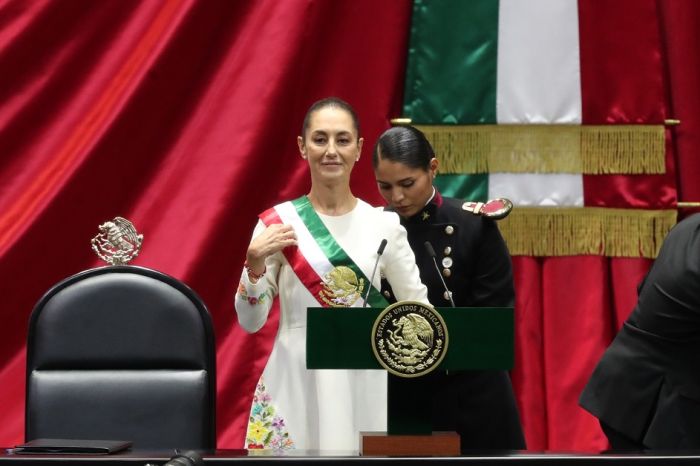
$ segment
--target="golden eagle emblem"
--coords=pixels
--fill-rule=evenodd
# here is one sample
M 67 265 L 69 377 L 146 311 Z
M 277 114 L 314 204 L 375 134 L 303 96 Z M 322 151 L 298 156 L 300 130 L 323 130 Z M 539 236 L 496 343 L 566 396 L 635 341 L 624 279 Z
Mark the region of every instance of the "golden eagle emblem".
M 434 331 L 424 316 L 414 313 L 410 313 L 392 321 L 393 329 L 388 330 L 388 338 L 391 345 L 396 349 L 403 348 L 412 359 L 419 357 L 425 353 L 431 347 L 434 336 Z
M 99 232 L 91 241 L 92 248 L 100 258 L 111 265 L 126 265 L 130 261 L 137 256 L 140 251 L 144 235 L 138 234 L 133 224 L 128 220 L 121 217 L 116 217 L 112 220 L 106 222 L 98 226 Z
M 438 366 L 446 353 L 448 340 L 447 329 L 443 320 L 439 313 L 431 307 L 418 302 L 400 301 L 386 308 L 377 318 L 373 327 L 372 337 L 373 351 L 380 364 L 392 374 L 404 377 L 417 377 L 430 372 Z
M 358 278 L 355 272 L 350 268 L 346 266 L 336 266 L 323 277 L 323 289 L 318 293 L 321 300 L 332 307 L 350 307 L 361 297 L 364 286 L 364 279 Z

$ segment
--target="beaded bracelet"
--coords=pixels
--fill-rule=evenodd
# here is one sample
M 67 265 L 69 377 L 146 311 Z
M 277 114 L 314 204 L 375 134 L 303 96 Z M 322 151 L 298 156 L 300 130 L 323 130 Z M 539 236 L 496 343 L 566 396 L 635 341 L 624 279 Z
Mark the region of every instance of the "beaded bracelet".
M 244 267 L 248 275 L 248 278 L 254 281 L 255 282 L 259 281 L 265 274 L 266 272 L 266 268 L 264 269 L 262 273 L 258 274 L 253 271 L 246 260 L 244 263 Z

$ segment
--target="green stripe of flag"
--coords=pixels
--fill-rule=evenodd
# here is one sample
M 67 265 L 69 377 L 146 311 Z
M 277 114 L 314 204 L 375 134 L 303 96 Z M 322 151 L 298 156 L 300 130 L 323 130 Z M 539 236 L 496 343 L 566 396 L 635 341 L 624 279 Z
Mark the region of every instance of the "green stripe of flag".
M 496 92 L 499 2 L 495 0 L 414 0 L 404 99 L 404 113 L 416 124 L 459 124 L 496 123 Z
M 414 0 L 404 98 L 404 116 L 411 118 L 414 124 L 496 124 L 497 61 L 498 43 L 498 20 L 499 0 Z M 486 200 L 488 193 L 488 174 L 475 175 L 439 175 L 436 180 L 437 187 L 444 195 L 471 200 Z

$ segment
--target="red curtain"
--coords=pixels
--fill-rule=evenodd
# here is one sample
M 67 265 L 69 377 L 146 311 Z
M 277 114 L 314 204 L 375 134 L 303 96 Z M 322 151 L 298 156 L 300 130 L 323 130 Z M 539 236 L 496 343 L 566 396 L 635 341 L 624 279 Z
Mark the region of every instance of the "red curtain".
M 24 346 L 28 317 L 36 300 L 58 280 L 100 264 L 88 246 L 99 224 L 118 215 L 130 218 L 145 237 L 143 251 L 134 263 L 162 271 L 186 282 L 203 297 L 212 315 L 217 336 L 218 378 L 218 436 L 221 449 L 241 446 L 250 394 L 275 325 L 272 321 L 261 335 L 247 336 L 236 325 L 232 299 L 256 213 L 281 200 L 297 196 L 307 191 L 309 180 L 295 142 L 305 110 L 316 99 L 333 94 L 352 102 L 361 117 L 365 148 L 353 180 L 354 193 L 374 204 L 380 203 L 369 161 L 372 144 L 391 118 L 400 114 L 411 1 L 260 0 L 244 2 L 223 0 L 0 0 L 0 297 L 0 414 L 0 445 L 11 445 L 23 439 L 24 399 Z M 635 302 L 635 289 L 650 261 L 635 259 L 518 257 L 514 259 L 517 295 L 517 349 L 514 379 L 530 449 L 596 449 L 604 442 L 591 418 L 583 424 L 570 422 L 571 415 L 581 416 L 574 402 L 600 354 Z M 681 200 L 700 200 L 698 153 L 700 93 L 697 88 L 700 66 L 694 47 L 699 41 L 700 6 L 692 0 L 659 2 L 672 116 L 683 121 L 674 131 Z M 585 345 L 573 344 L 586 331 L 598 336 Z
M 518 256 L 513 258 L 516 293 L 516 359 L 512 377 L 529 450 L 553 450 L 598 451 L 607 448 L 607 441 L 599 428 L 598 420 L 577 406 L 578 398 L 595 365 L 636 302 L 636 288 L 651 264 L 651 260 L 590 256 L 539 258 Z
M 233 297 L 257 213 L 273 204 L 308 192 L 309 180 L 295 144 L 306 108 L 315 100 L 332 94 L 353 103 L 360 116 L 366 147 L 353 179 L 355 194 L 375 204 L 380 200 L 371 172 L 370 152 L 373 142 L 399 112 L 411 6 L 409 1 L 262 0 L 239 2 L 224 0 L 0 0 L 0 286 L 2 290 L 0 354 L 0 445 L 11 445 L 23 439 L 24 344 L 28 317 L 36 300 L 58 280 L 100 264 L 88 245 L 99 224 L 118 215 L 131 219 L 144 236 L 144 248 L 134 264 L 157 269 L 185 281 L 203 297 L 214 319 L 218 347 L 218 430 L 220 447 L 241 447 L 241 434 L 248 408 L 241 395 L 251 393 L 252 362 L 262 349 L 236 326 Z
M 677 178 L 679 201 L 700 203 L 700 155 L 700 67 L 700 56 L 694 52 L 700 42 L 700 3 L 693 0 L 660 0 L 660 22 L 663 40 L 665 45 L 664 56 L 667 74 L 669 105 L 672 118 L 678 119 L 681 123 L 672 129 L 674 146 L 677 153 Z M 681 210 L 681 217 L 700 211 L 700 207 Z

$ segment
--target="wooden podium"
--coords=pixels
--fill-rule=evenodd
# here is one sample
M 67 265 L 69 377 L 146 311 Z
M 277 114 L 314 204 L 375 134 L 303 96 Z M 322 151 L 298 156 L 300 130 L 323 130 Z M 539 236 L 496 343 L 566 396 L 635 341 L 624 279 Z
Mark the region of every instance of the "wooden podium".
M 405 378 L 388 374 L 387 432 L 361 432 L 360 453 L 366 455 L 405 456 L 409 455 L 440 456 L 456 456 L 460 454 L 459 436 L 453 432 L 432 432 L 431 408 L 426 395 L 431 390 L 430 373 L 423 377 Z M 436 370 L 467 370 L 510 369 L 513 365 L 514 318 L 512 308 L 435 308 L 443 318 L 449 335 L 449 342 L 444 359 Z M 374 322 L 383 309 L 379 308 L 308 308 L 307 319 L 307 369 L 383 369 L 373 354 L 371 343 L 371 335 Z

